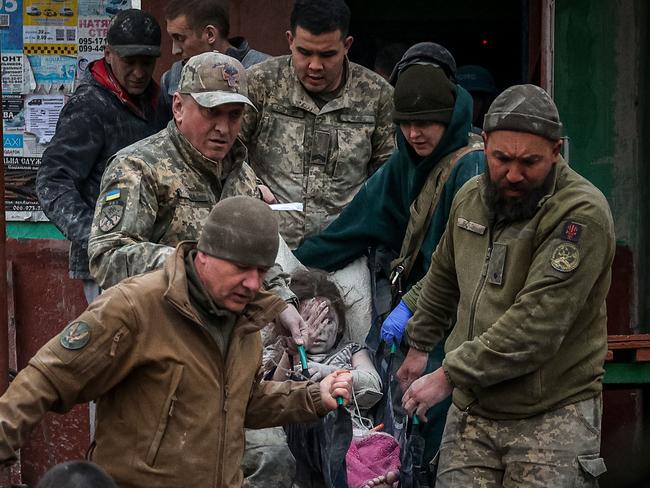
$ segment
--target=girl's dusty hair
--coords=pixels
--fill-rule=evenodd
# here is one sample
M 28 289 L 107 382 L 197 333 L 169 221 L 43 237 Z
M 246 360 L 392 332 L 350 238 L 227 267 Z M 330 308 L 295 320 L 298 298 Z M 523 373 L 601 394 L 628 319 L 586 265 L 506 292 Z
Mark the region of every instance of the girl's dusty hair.
M 326 272 L 319 270 L 298 270 L 291 275 L 291 283 L 290 288 L 297 297 L 299 301 L 316 297 L 322 297 L 328 299 L 338 319 L 337 342 L 341 338 L 346 327 L 345 312 L 345 305 L 339 289 L 335 283 L 331 280 Z

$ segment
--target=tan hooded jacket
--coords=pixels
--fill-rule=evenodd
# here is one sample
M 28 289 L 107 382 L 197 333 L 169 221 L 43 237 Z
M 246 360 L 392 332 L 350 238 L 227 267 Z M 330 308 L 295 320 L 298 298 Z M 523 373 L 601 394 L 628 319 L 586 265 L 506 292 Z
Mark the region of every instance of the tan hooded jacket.
M 91 459 L 106 469 L 121 488 L 181 487 L 239 487 L 242 483 L 240 463 L 244 448 L 244 427 L 259 428 L 312 420 L 326 412 L 321 403 L 318 385 L 292 382 L 260 382 L 261 344 L 259 330 L 287 306 L 280 299 L 267 293 L 260 293 L 244 310 L 233 329 L 225 359 L 190 303 L 183 257 L 195 244 L 182 242 L 163 269 L 128 279 L 108 290 L 58 336 L 50 340 L 19 374 L 0 401 L 0 460 L 15 460 L 15 450 L 23 444 L 30 430 L 48 410 L 65 413 L 76 404 L 97 399 L 96 447 Z

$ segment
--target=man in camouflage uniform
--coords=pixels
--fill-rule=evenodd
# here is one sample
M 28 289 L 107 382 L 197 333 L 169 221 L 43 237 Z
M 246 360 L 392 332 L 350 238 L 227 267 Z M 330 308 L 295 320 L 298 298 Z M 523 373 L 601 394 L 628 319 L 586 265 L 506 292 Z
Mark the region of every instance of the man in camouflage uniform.
M 303 238 L 324 229 L 351 200 L 363 183 L 390 155 L 394 148 L 392 119 L 392 87 L 378 75 L 347 60 L 346 55 L 354 39 L 348 35 L 350 12 L 343 0 L 297 0 L 291 15 L 291 30 L 287 32 L 291 55 L 271 59 L 249 68 L 249 95 L 257 110 L 247 109 L 241 134 L 250 152 L 250 165 L 280 203 L 300 203 L 304 209 L 280 212 L 280 232 L 291 248 L 297 247 Z
M 90 271 L 104 290 L 127 277 L 159 268 L 180 241 L 196 239 L 210 210 L 222 198 L 235 195 L 258 196 L 256 176 L 246 162 L 246 148 L 237 137 L 245 104 L 251 104 L 246 95 L 246 79 L 244 67 L 232 57 L 216 53 L 205 53 L 191 58 L 184 69 L 178 91 L 174 96 L 174 118 L 165 129 L 120 151 L 110 160 L 103 177 L 89 243 Z
M 411 348 L 397 376 L 404 387 L 410 385 L 403 398 L 405 409 L 420 416 L 453 392 L 453 403 L 448 415 L 441 446 L 436 487 L 480 486 L 537 487 L 597 486 L 596 478 L 607 469 L 599 454 L 603 367 L 606 351 L 606 296 L 609 288 L 615 245 L 613 220 L 605 197 L 590 183 L 572 170 L 560 155 L 562 125 L 555 104 L 544 90 L 531 84 L 511 87 L 494 100 L 483 122 L 487 173 L 468 182 L 455 197 L 446 229 L 420 291 L 416 313 L 407 325 L 406 340 Z M 445 346 L 445 357 L 441 368 L 416 380 L 423 370 L 429 352 L 455 322 Z M 408 293 L 418 294 L 417 285 Z

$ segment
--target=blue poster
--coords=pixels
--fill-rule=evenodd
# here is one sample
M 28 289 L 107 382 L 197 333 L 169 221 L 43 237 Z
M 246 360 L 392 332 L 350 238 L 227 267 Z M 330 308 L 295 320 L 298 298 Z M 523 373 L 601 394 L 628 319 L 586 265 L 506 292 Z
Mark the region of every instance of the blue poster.
M 2 57 L 2 87 L 4 93 L 19 93 L 23 92 L 24 78 L 23 68 L 24 64 L 23 49 L 23 27 L 22 0 L 0 0 L 0 50 Z
M 23 48 L 23 33 L 22 29 L 23 25 L 22 16 L 22 0 L 0 0 L 0 50 L 3 54 L 10 51 L 17 51 L 22 52 Z

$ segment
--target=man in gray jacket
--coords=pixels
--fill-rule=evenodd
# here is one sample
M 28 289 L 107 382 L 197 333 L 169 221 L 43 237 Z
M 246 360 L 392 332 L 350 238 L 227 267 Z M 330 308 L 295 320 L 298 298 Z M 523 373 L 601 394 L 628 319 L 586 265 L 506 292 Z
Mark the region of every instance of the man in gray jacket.
M 169 70 L 164 73 L 161 78 L 161 99 L 162 117 L 166 117 L 165 122 L 172 119 L 171 103 L 173 94 L 177 90 L 181 72 L 183 66 L 190 57 L 209 51 L 217 51 L 228 55 L 238 60 L 246 68 L 267 59 L 270 55 L 251 49 L 244 37 L 235 37 L 229 38 L 230 29 L 228 13 L 218 0 L 171 0 L 166 4 L 165 13 L 168 33 L 172 39 L 172 53 L 181 57 L 180 61 L 175 62 Z

